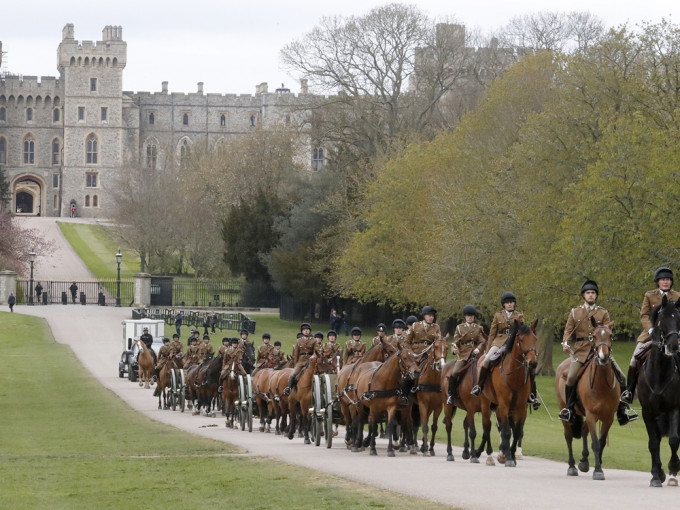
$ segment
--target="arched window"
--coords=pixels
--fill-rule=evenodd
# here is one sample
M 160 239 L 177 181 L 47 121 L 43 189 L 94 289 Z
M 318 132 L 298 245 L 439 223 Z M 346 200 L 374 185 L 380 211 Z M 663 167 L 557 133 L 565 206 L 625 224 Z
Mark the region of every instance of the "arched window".
M 6 121 L 6 108 L 4 107 L 0 107 L 0 121 Z
M 251 126 L 255 126 L 255 116 L 251 115 L 250 118 L 250 124 Z
M 58 139 L 54 139 L 52 142 L 52 165 L 56 165 L 60 164 L 60 143 Z
M 189 116 L 186 112 L 185 114 L 184 112 L 182 120 L 183 125 L 188 125 L 189 123 Z
M 53 113 L 53 122 L 59 122 L 60 118 L 60 112 L 59 108 L 54 108 Z
M 97 138 L 94 134 L 90 134 L 87 139 L 86 144 L 86 162 L 89 164 L 97 164 L 98 144 Z
M 149 125 L 154 125 L 155 121 L 155 116 L 153 112 L 151 112 L 150 114 L 149 112 L 148 121 Z
M 312 152 L 311 166 L 313 170 L 319 170 L 323 167 L 325 163 L 324 152 L 324 148 L 314 148 Z
M 222 127 L 226 126 L 226 117 L 223 113 L 220 117 L 220 126 L 222 126 Z
M 33 120 L 33 109 L 31 108 L 27 108 L 26 111 L 26 120 L 30 122 L 31 121 Z
M 29 164 L 31 165 L 35 163 L 34 157 L 35 143 L 30 135 L 24 139 L 23 160 L 24 164 Z
M 92 206 L 94 207 L 98 207 L 98 197 L 97 195 L 93 195 L 92 200 Z
M 5 138 L 4 137 L 0 137 L 0 164 L 6 164 L 7 162 L 7 143 Z
M 146 149 L 146 168 L 153 170 L 157 169 L 156 168 L 157 160 L 157 147 L 154 142 L 148 142 Z
M 88 195 L 86 195 L 85 200 L 85 207 L 89 207 L 90 205 L 90 196 Z

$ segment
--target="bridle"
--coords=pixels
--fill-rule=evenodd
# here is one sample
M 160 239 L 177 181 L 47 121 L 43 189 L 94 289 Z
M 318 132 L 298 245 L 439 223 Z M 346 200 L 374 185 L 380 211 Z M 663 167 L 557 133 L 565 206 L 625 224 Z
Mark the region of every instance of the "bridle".
M 612 338 L 611 329 L 607 326 L 599 324 L 588 338 L 595 353 L 597 362 L 600 365 L 606 365 L 611 361 L 611 357 L 613 350 L 611 338 Z M 600 349 L 605 346 L 609 351 L 607 355 L 600 355 Z M 602 338 L 599 343 L 595 344 L 595 339 L 598 337 Z M 597 330 L 603 331 L 598 335 Z

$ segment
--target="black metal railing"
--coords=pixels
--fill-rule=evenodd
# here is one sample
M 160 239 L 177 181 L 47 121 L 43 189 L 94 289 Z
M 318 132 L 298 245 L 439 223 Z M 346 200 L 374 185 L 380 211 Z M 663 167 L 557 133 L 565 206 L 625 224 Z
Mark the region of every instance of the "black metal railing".
M 115 306 L 117 293 L 117 279 L 107 279 L 84 281 L 72 281 L 39 280 L 33 279 L 33 301 L 36 305 L 59 304 L 95 304 L 103 306 Z M 130 279 L 120 279 L 120 297 L 122 306 L 131 306 L 134 299 L 134 281 Z M 17 279 L 17 303 L 26 304 L 31 291 L 29 279 Z M 36 288 L 40 283 L 41 289 L 40 297 L 37 295 Z

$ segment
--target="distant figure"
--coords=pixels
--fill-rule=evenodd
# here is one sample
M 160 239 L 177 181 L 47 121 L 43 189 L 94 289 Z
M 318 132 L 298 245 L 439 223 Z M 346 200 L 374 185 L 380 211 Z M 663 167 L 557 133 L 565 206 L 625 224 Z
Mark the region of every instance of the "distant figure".
M 74 304 L 76 303 L 76 297 L 78 289 L 78 287 L 74 281 L 69 288 L 69 289 L 71 293 L 73 305 Z
M 72 204 L 71 209 L 71 216 L 72 218 L 76 217 L 76 208 L 75 204 Z
M 40 301 L 41 297 L 43 289 L 43 288 L 40 282 L 38 282 L 35 288 L 35 290 L 37 298 L 38 304 Z
M 8 299 L 8 304 L 11 312 L 13 312 L 13 308 L 16 302 L 16 299 L 13 293 L 10 293 L 10 295 Z
M 182 311 L 178 311 L 174 318 L 175 326 L 177 334 L 180 335 L 181 333 L 181 327 L 183 319 L 183 315 Z

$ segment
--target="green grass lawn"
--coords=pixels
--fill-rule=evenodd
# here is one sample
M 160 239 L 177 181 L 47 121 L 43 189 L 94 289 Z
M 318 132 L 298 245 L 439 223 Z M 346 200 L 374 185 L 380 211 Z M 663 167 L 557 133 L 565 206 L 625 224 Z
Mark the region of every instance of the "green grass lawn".
M 15 509 L 38 508 L 62 509 L 87 508 L 223 508 L 227 505 L 245 508 L 439 508 L 435 504 L 363 486 L 270 459 L 233 456 L 239 449 L 231 445 L 194 436 L 150 419 L 136 412 L 98 383 L 79 363 L 69 348 L 54 342 L 44 320 L 0 311 L 3 328 L 3 350 L 7 363 L 0 376 L 0 428 L 2 435 L 0 454 L 0 508 Z

